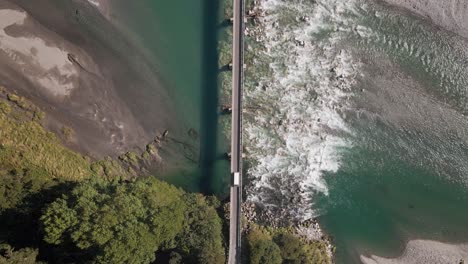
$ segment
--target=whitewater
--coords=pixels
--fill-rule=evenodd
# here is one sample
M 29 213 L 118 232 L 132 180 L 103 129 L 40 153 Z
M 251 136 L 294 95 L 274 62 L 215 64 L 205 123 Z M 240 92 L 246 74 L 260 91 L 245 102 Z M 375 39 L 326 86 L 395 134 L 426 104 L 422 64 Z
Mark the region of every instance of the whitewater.
M 247 110 L 244 141 L 249 155 L 253 160 L 248 171 L 250 185 L 247 192 L 248 199 L 261 205 L 276 214 L 304 220 L 318 215 L 313 209 L 312 195 L 318 193 L 327 194 L 328 190 L 322 174 L 327 171 L 336 172 L 340 165 L 340 151 L 351 146 L 352 142 L 347 139 L 352 133 L 345 121 L 345 111 L 349 106 L 349 98 L 354 92 L 356 80 L 360 74 L 360 64 L 342 44 L 343 34 L 352 30 L 351 18 L 357 15 L 354 1 L 335 0 L 331 1 L 299 1 L 263 0 L 259 7 L 263 14 L 256 32 L 260 45 L 255 47 L 254 66 L 256 70 L 252 77 L 255 85 L 247 85 L 244 97 Z

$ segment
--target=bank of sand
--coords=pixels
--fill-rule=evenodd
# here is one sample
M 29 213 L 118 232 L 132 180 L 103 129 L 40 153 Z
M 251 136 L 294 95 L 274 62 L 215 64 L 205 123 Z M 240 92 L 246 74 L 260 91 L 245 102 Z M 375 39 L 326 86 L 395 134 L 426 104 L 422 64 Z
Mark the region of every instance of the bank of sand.
M 404 8 L 419 15 L 426 17 L 435 24 L 466 38 L 468 38 L 468 1 L 464 0 L 383 0 L 388 4 Z
M 451 244 L 428 240 L 410 240 L 407 244 L 403 252 L 400 256 L 393 258 L 387 258 L 376 256 L 361 256 L 361 261 L 365 264 L 438 264 L 446 264 L 451 263 L 456 264 L 468 262 L 468 244 Z M 405 9 L 432 22 L 436 26 L 441 27 L 465 38 L 468 38 L 468 1 L 462 0 L 384 0 L 387 4 Z
M 72 148 L 97 158 L 143 147 L 158 135 L 167 129 L 171 131 L 178 131 L 178 124 L 173 105 L 153 63 L 140 54 L 138 49 L 133 48 L 131 41 L 126 39 L 119 32 L 92 4 L 85 0 L 60 1 L 46 0 L 37 1 L 23 0 L 0 0 L 0 85 L 31 100 L 47 113 L 47 126 L 59 134 L 64 127 L 73 128 L 74 136 L 68 143 Z M 100 7 L 102 12 L 108 10 L 102 1 Z
M 88 2 L 95 6 L 106 18 L 110 19 L 111 13 L 111 9 L 110 0 L 88 0 Z
M 408 243 L 404 252 L 398 258 L 386 258 L 375 256 L 361 256 L 361 261 L 365 264 L 442 264 L 453 264 L 468 263 L 468 244 L 450 244 L 427 240 L 413 240 Z

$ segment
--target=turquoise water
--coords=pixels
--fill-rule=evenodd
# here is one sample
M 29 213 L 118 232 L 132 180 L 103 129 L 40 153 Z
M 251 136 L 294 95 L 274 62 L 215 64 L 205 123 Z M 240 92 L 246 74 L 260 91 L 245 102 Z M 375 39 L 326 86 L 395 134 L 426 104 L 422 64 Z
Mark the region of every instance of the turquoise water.
M 300 220 L 318 217 L 323 228 L 337 246 L 337 263 L 360 263 L 361 254 L 396 257 L 402 253 L 409 239 L 426 239 L 452 243 L 468 242 L 468 150 L 467 41 L 422 19 L 370 0 L 319 0 L 315 1 L 285 0 L 264 0 L 265 16 L 262 29 L 269 33 L 249 38 L 248 61 L 256 66 L 247 69 L 246 103 L 250 108 L 246 112 L 245 125 L 250 157 L 254 160 L 247 176 L 252 184 L 246 188 L 249 199 L 264 205 L 267 209 L 285 218 Z
M 375 255 L 392 257 L 398 255 L 403 248 L 408 239 L 428 239 L 440 241 L 461 242 L 466 242 L 468 235 L 468 214 L 465 209 L 468 202 L 468 192 L 465 186 L 445 180 L 429 169 L 419 168 L 390 155 L 384 152 L 375 152 L 368 149 L 354 149 L 345 155 L 343 165 L 338 172 L 326 175 L 327 182 L 330 192 L 328 197 L 322 196 L 317 197 L 317 206 L 326 212 L 319 218 L 324 228 L 334 237 L 337 248 L 337 257 L 338 263 L 359 263 L 359 254 L 365 253 Z
M 178 109 L 181 117 L 188 126 L 199 129 L 201 117 L 200 106 L 202 92 L 201 88 L 203 63 L 202 58 L 203 32 L 203 1 L 190 1 L 186 0 L 166 1 L 127 1 L 121 0 L 112 2 L 112 18 L 132 35 L 145 50 L 155 64 L 170 92 L 180 105 Z
M 413 17 L 407 17 L 386 8 L 378 9 L 384 16 L 375 16 L 372 9 L 366 8 L 348 18 L 325 17 L 323 29 L 307 40 L 318 45 L 301 57 L 325 66 L 321 68 L 310 67 L 319 73 L 305 74 L 296 67 L 296 60 L 288 57 L 302 51 L 289 41 L 300 36 L 288 34 L 306 31 L 296 19 L 298 15 L 310 15 L 317 11 L 318 6 L 298 7 L 293 5 L 279 12 L 286 33 L 279 31 L 281 45 L 272 49 L 274 53 L 270 59 L 265 53 L 256 53 L 261 44 L 252 44 L 248 57 L 261 62 L 248 75 L 251 79 L 246 81 L 248 112 L 252 111 L 246 120 L 260 123 L 259 132 L 249 146 L 252 159 L 263 160 L 267 169 L 255 171 L 263 176 L 278 172 L 266 188 L 259 190 L 263 200 L 271 199 L 295 213 L 303 213 L 304 206 L 309 206 L 319 217 L 324 229 L 331 235 L 337 246 L 337 263 L 359 263 L 359 254 L 394 256 L 400 254 L 407 240 L 420 238 L 452 242 L 466 242 L 468 237 L 468 199 L 467 176 L 468 145 L 466 135 L 467 119 L 462 115 L 466 110 L 464 53 L 454 48 L 453 36 L 437 30 Z M 206 14 L 217 14 L 216 6 L 207 9 L 207 2 L 186 0 L 168 1 L 115 1 L 113 16 L 151 58 L 176 104 L 182 130 L 171 132 L 172 139 L 181 143 L 179 150 L 192 160 L 176 161 L 174 166 L 179 168 L 162 175 L 164 179 L 188 190 L 225 194 L 229 177 L 228 163 L 221 158 L 228 148 L 219 128 L 218 101 L 215 35 L 216 19 L 208 20 Z M 364 66 L 358 70 L 363 73 L 349 97 L 350 107 L 342 110 L 336 102 L 341 99 L 330 98 L 329 92 L 334 91 L 339 84 L 321 87 L 335 71 L 324 67 L 336 66 L 336 61 L 348 63 L 342 52 L 322 55 L 330 47 L 352 53 Z M 288 204 L 291 197 L 296 198 L 302 178 L 297 176 L 309 171 L 316 176 L 316 164 L 325 171 L 320 177 L 328 190 L 327 194 L 316 190 L 312 181 L 313 204 L 301 203 Z M 322 125 L 340 123 L 341 117 L 350 133 L 344 133 Z M 314 157 L 304 160 L 304 155 L 312 148 L 319 148 L 320 162 L 314 163 Z M 335 160 L 327 160 L 327 155 L 339 155 L 338 170 L 325 169 Z M 338 137 L 352 143 L 330 153 Z M 302 130 L 304 126 L 288 127 L 287 116 L 299 124 L 306 123 L 314 130 Z M 372 31 L 372 35 L 359 35 L 351 25 L 358 25 Z M 279 76 L 273 76 L 271 65 L 276 60 L 282 68 Z M 290 78 L 295 82 L 280 86 L 288 73 L 295 77 L 295 70 L 301 78 Z M 298 97 L 292 99 L 293 108 L 286 105 L 289 95 L 297 92 Z M 331 10 L 342 1 L 322 3 Z M 267 84 L 273 80 L 277 87 L 270 85 L 256 90 L 258 83 Z M 306 101 L 319 111 L 310 112 L 309 105 L 299 108 Z M 316 137 L 318 144 L 300 145 L 306 139 L 313 143 Z M 334 103 L 338 110 L 321 106 Z M 333 30 L 335 26 L 345 27 L 343 32 Z M 254 143 L 263 143 L 256 153 Z M 326 103 L 321 105 L 316 102 L 317 96 Z M 333 41 L 340 38 L 347 40 L 338 44 Z M 304 93 L 300 87 L 313 87 Z M 285 94 L 285 88 L 296 88 Z M 305 147 L 299 151 L 291 147 Z M 304 98 L 299 103 L 293 99 Z M 187 133 L 191 129 L 197 133 Z
M 364 13 L 354 22 L 367 27 L 387 38 L 387 43 L 351 35 L 345 36 L 352 40 L 346 44 L 360 47 L 357 52 L 383 55 L 401 67 L 399 70 L 426 85 L 427 93 L 437 97 L 435 102 L 425 104 L 401 98 L 384 97 L 385 92 L 397 88 L 386 87 L 364 80 L 358 85 L 371 92 L 368 98 L 364 96 L 354 100 L 357 108 L 368 104 L 368 115 L 356 115 L 353 110 L 349 112 L 346 121 L 354 135 L 348 139 L 353 142 L 352 147 L 341 149 L 340 168 L 335 172 L 327 172 L 322 176 L 328 189 L 328 195 L 320 194 L 315 195 L 313 208 L 319 215 L 323 227 L 333 238 L 337 246 L 337 263 L 359 263 L 359 254 L 390 256 L 398 255 L 404 247 L 407 240 L 419 238 L 453 242 L 466 242 L 468 235 L 468 213 L 465 209 L 468 202 L 468 195 L 461 163 L 468 156 L 467 145 L 461 129 L 453 123 L 466 122 L 459 115 L 433 112 L 433 105 L 439 105 L 438 101 L 448 103 L 461 94 L 455 89 L 445 89 L 455 80 L 454 88 L 464 85 L 464 80 L 457 67 L 461 67 L 456 56 L 451 60 L 450 44 L 442 41 L 450 36 L 441 35 L 413 18 L 401 18 L 397 15 L 380 18 Z M 212 42 L 214 35 L 206 34 L 207 24 L 203 17 L 206 7 L 202 1 L 177 0 L 173 1 L 141 1 L 137 3 L 117 2 L 115 7 L 126 11 L 121 13 L 128 28 L 149 52 L 178 106 L 179 115 L 186 129 L 194 128 L 199 136 L 196 140 L 179 137 L 193 146 L 191 152 L 202 153 L 198 162 L 184 163 L 181 169 L 168 174 L 164 179 L 190 190 L 218 193 L 225 193 L 228 180 L 228 164 L 221 158 L 227 147 L 219 131 L 217 109 L 217 91 L 213 85 L 216 74 L 212 51 L 216 50 Z M 406 118 L 403 123 L 396 122 L 373 105 L 383 106 L 381 99 L 390 103 L 389 109 L 400 109 Z M 420 54 L 411 53 L 403 47 L 405 42 L 421 49 L 431 56 L 431 63 Z M 324 27 L 325 33 L 316 37 L 325 41 L 330 30 Z M 448 120 L 447 130 L 441 129 L 437 123 Z M 464 105 L 459 101 L 452 101 L 452 105 L 459 109 Z M 256 72 L 257 77 L 268 78 L 267 73 Z M 410 95 L 413 88 L 407 87 L 408 91 Z M 255 84 L 255 79 L 246 81 Z
M 329 196 L 318 194 L 316 208 L 324 213 L 319 217 L 324 228 L 336 239 L 338 263 L 359 263 L 359 254 L 395 257 L 401 253 L 409 239 L 426 239 L 452 243 L 466 243 L 468 239 L 468 187 L 467 168 L 468 152 L 466 108 L 466 55 L 462 50 L 463 41 L 452 33 L 435 28 L 427 22 L 411 16 L 405 16 L 395 10 L 374 6 L 381 16 L 374 16 L 374 10 L 363 12 L 358 21 L 375 32 L 369 36 L 348 37 L 357 41 L 359 54 L 373 63 L 373 69 L 366 68 L 366 75 L 371 77 L 356 85 L 366 90 L 354 98 L 354 105 L 360 111 L 347 113 L 347 122 L 353 132 L 353 146 L 340 152 L 342 159 L 339 171 L 325 173 L 324 178 L 329 189 Z
M 226 193 L 229 181 L 229 163 L 223 158 L 227 148 L 227 143 L 218 128 L 218 123 L 220 119 L 218 103 L 217 68 L 217 56 L 216 52 L 217 36 L 216 26 L 218 11 L 217 6 L 209 1 L 198 0 L 154 1 L 128 1 L 120 0 L 112 2 L 113 8 L 111 17 L 131 36 L 138 42 L 152 60 L 172 98 L 176 106 L 181 126 L 181 131 L 172 131 L 170 135 L 174 145 L 178 145 L 177 151 L 184 153 L 187 159 L 180 159 L 178 155 L 172 163 L 173 169 L 169 169 L 164 173 L 158 173 L 166 180 L 191 191 L 201 191 L 207 193 L 218 194 L 222 196 Z M 163 155 L 170 156 L 175 153 L 163 151 Z M 159 113 L 154 113 L 156 118 Z

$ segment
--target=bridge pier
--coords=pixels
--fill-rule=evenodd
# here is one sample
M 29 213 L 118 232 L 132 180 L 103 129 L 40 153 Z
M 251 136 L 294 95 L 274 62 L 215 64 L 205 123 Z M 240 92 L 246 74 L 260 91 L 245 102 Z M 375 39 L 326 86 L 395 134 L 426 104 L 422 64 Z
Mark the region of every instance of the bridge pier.
M 232 107 L 230 106 L 223 106 L 221 110 L 221 113 L 224 115 L 232 114 Z

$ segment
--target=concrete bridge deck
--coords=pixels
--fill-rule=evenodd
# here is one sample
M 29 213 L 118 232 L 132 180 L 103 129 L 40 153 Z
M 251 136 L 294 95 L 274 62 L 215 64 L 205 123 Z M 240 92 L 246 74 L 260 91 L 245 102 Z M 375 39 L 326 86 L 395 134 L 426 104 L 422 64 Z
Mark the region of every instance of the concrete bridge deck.
M 244 0 L 233 0 L 234 15 L 233 20 L 233 48 L 232 71 L 233 76 L 232 85 L 232 101 L 231 156 L 231 172 L 232 178 L 230 192 L 230 219 L 229 264 L 236 264 L 241 263 L 241 215 L 242 193 L 242 89 L 243 83 L 244 53 L 244 15 L 245 13 Z

